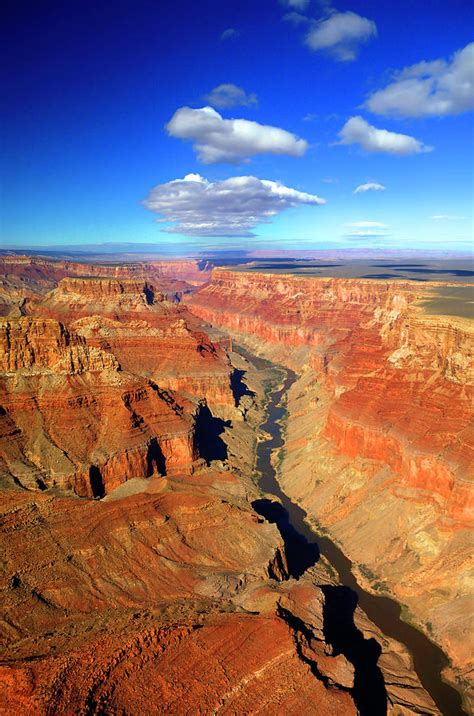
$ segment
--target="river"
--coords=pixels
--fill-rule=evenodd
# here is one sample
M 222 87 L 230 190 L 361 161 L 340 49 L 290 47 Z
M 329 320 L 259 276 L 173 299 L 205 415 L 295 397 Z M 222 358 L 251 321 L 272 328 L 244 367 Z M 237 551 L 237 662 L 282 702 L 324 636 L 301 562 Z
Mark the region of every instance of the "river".
M 414 668 L 422 684 L 444 716 L 468 716 L 463 709 L 460 693 L 441 678 L 441 671 L 450 664 L 448 658 L 443 651 L 418 629 L 401 619 L 401 606 L 394 600 L 385 596 L 376 596 L 364 590 L 358 583 L 352 571 L 352 563 L 326 535 L 319 534 L 306 520 L 306 512 L 286 495 L 281 488 L 271 458 L 273 451 L 284 447 L 283 424 L 286 417 L 286 409 L 283 403 L 286 393 L 297 378 L 295 373 L 254 355 L 239 346 L 238 351 L 259 370 L 273 369 L 274 380 L 268 395 L 265 421 L 261 426 L 268 438 L 258 442 L 256 468 L 259 485 L 264 493 L 277 497 L 278 503 L 264 498 L 255 502 L 253 507 L 268 519 L 276 523 L 284 540 L 290 574 L 297 578 L 323 554 L 337 573 L 342 587 L 324 587 L 327 607 L 325 633 L 336 654 L 341 652 L 354 664 L 356 677 L 354 698 L 362 716 L 377 716 L 386 712 L 387 701 L 381 673 L 376 664 L 381 649 L 374 639 L 366 640 L 353 623 L 353 613 L 357 603 L 384 635 L 403 644 L 412 656 Z

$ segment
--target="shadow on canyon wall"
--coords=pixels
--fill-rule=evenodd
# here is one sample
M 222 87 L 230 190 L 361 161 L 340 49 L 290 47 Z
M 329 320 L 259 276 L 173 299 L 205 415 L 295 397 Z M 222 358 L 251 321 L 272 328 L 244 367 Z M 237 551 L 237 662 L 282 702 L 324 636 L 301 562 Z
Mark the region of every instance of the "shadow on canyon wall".
M 166 460 L 158 441 L 154 436 L 150 442 L 147 454 L 147 477 L 157 473 L 163 476 L 166 476 Z
M 384 716 L 387 712 L 387 694 L 382 673 L 377 665 L 382 649 L 378 642 L 373 638 L 365 639 L 362 633 L 356 626 L 354 622 L 354 614 L 358 601 L 356 593 L 348 587 L 326 585 L 320 586 L 325 596 L 323 611 L 324 624 L 323 628 L 326 642 L 332 646 L 334 655 L 343 654 L 354 667 L 354 685 L 352 692 L 357 708 L 361 716 Z
M 98 498 L 104 497 L 105 493 L 105 489 L 103 481 L 101 472 L 99 467 L 95 465 L 91 465 L 89 468 L 89 480 L 92 493 L 93 497 Z
M 201 405 L 197 414 L 195 428 L 196 444 L 200 456 L 209 464 L 214 460 L 226 461 L 228 454 L 226 444 L 220 436 L 223 434 L 226 427 L 231 427 L 231 421 L 225 421 L 220 418 L 214 417 L 209 409 L 206 405 Z
M 238 407 L 242 398 L 245 396 L 254 397 L 255 393 L 251 391 L 243 380 L 246 371 L 237 369 L 234 369 L 231 376 L 231 387 L 236 407 Z
M 290 576 L 297 579 L 302 576 L 309 567 L 314 566 L 318 560 L 320 555 L 319 549 L 317 544 L 309 541 L 295 529 L 291 523 L 287 510 L 278 502 L 267 499 L 259 499 L 252 502 L 252 507 L 257 513 L 265 518 L 269 523 L 275 523 L 283 539 L 286 559 L 288 570 Z
M 334 655 L 343 654 L 354 667 L 354 686 L 351 691 L 358 710 L 361 716 L 385 716 L 387 712 L 387 695 L 382 673 L 377 664 L 382 650 L 375 638 L 366 639 L 354 623 L 354 614 L 358 600 L 356 593 L 348 587 L 324 585 L 322 589 L 325 599 L 323 611 L 325 641 L 332 647 Z M 320 553 L 317 543 L 309 541 L 292 526 L 288 512 L 280 503 L 267 499 L 259 499 L 252 503 L 253 509 L 268 521 L 277 525 L 283 540 L 289 575 L 298 580 L 309 567 L 314 566 L 319 559 Z M 286 614 L 282 614 L 291 627 L 306 636 L 308 629 L 303 623 L 290 623 Z

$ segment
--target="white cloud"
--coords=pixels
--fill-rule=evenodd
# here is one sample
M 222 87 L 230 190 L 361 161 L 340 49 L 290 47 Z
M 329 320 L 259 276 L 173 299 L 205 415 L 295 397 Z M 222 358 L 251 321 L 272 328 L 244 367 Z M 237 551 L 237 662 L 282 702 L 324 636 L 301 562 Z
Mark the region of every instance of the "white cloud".
M 391 235 L 386 225 L 378 222 L 356 222 L 353 224 L 344 225 L 347 227 L 342 235 L 345 239 L 352 240 L 367 238 L 377 238 L 381 239 L 390 237 Z
M 295 11 L 291 11 L 283 15 L 283 20 L 292 24 L 295 26 L 308 25 L 314 22 L 307 16 Z
M 384 229 L 388 228 L 386 224 L 382 222 L 376 221 L 356 221 L 358 222 L 353 222 L 345 224 L 346 227 L 372 229 L 377 228 L 379 229 L 384 228 Z
M 236 106 L 249 106 L 258 104 L 257 94 L 253 93 L 246 93 L 244 89 L 232 83 L 225 83 L 217 86 L 204 99 L 211 105 L 220 108 L 228 108 Z
M 309 3 L 309 0 L 280 0 L 281 4 L 285 5 L 286 6 L 295 10 L 305 10 Z
M 357 186 L 354 190 L 354 194 L 362 193 L 370 191 L 382 191 L 386 189 L 384 185 L 374 182 L 369 182 Z
M 159 223 L 172 222 L 174 226 L 163 229 L 168 232 L 197 236 L 233 236 L 240 237 L 253 236 L 252 231 L 258 223 L 266 223 L 283 210 L 301 205 L 320 205 L 326 203 L 324 199 L 312 194 L 301 192 L 270 180 L 262 180 L 252 176 L 242 176 L 214 182 L 210 182 L 198 174 L 189 174 L 183 178 L 155 186 L 143 203 L 146 208 L 161 215 Z
M 327 51 L 339 61 L 353 61 L 357 56 L 358 45 L 366 42 L 377 35 L 377 28 L 375 22 L 350 11 L 345 12 L 334 12 L 325 19 L 313 22 L 311 27 L 305 38 L 305 43 L 310 49 Z
M 466 218 L 467 217 L 456 215 L 441 214 L 439 215 L 435 215 L 431 216 L 432 221 L 433 220 L 439 220 L 444 221 L 442 220 L 453 221 L 462 220 Z
M 440 59 L 429 62 L 423 61 L 406 68 L 394 76 L 395 81 L 383 89 L 373 93 L 366 102 L 367 108 L 376 114 L 404 117 L 443 116 L 457 114 L 474 109 L 474 42 L 455 53 L 449 61 Z
M 194 147 L 200 161 L 207 164 L 222 162 L 237 162 L 258 154 L 273 154 L 300 157 L 306 152 L 308 145 L 306 141 L 283 129 L 243 119 L 225 119 L 211 107 L 196 109 L 184 107 L 177 110 L 165 128 L 170 135 L 177 138 L 194 140 Z
M 354 241 L 366 238 L 377 238 L 381 239 L 390 237 L 391 235 L 388 230 L 389 229 L 388 225 L 379 221 L 362 220 L 364 221 L 356 221 L 344 224 L 343 226 L 344 232 L 342 235 L 346 240 Z
M 408 135 L 393 132 L 383 129 L 378 129 L 371 125 L 360 116 L 356 116 L 349 119 L 339 133 L 340 140 L 339 144 L 349 145 L 353 144 L 357 144 L 367 151 L 393 154 L 398 155 L 407 155 L 431 151 L 432 147 L 425 146 L 422 142 Z
M 227 28 L 221 33 L 220 37 L 221 41 L 227 40 L 228 39 L 235 38 L 239 36 L 239 31 L 234 28 Z

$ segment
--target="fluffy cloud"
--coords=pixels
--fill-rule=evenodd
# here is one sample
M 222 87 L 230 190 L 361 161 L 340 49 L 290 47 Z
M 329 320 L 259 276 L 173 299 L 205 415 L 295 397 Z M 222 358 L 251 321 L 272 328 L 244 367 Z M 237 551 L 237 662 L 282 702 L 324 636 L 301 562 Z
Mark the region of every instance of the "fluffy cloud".
M 474 43 L 470 43 L 464 48 L 455 53 L 449 62 L 442 59 L 427 62 L 423 61 L 405 69 L 395 75 L 395 81 L 383 89 L 372 94 L 365 104 L 373 113 L 403 117 L 442 116 L 457 114 L 474 109 Z
M 369 182 L 357 186 L 354 190 L 354 194 L 362 193 L 370 191 L 382 191 L 386 189 L 384 185 L 374 182 Z
M 243 119 L 225 119 L 211 107 L 196 109 L 184 107 L 177 110 L 165 128 L 172 137 L 194 140 L 194 147 L 200 161 L 206 164 L 222 162 L 237 162 L 258 154 L 267 154 L 288 155 L 298 157 L 306 152 L 308 145 L 306 141 L 283 129 Z
M 219 85 L 212 90 L 210 94 L 205 97 L 206 101 L 212 106 L 222 108 L 228 108 L 236 106 L 249 106 L 258 104 L 257 94 L 253 93 L 247 94 L 244 89 L 234 84 L 229 83 L 225 83 Z
M 305 44 L 311 49 L 317 51 L 321 50 L 327 51 L 339 61 L 351 61 L 356 58 L 359 45 L 366 42 L 371 38 L 377 35 L 377 28 L 374 22 L 351 11 L 345 12 L 334 12 L 325 19 L 312 23 L 311 27 L 305 38 Z
M 225 40 L 237 37 L 240 35 L 239 31 L 233 28 L 227 28 L 221 33 L 220 38 L 222 41 Z
M 242 176 L 214 182 L 210 182 L 198 174 L 189 174 L 183 178 L 155 186 L 143 203 L 146 208 L 161 215 L 160 223 L 171 222 L 175 225 L 164 230 L 168 232 L 197 236 L 224 236 L 247 237 L 253 235 L 251 230 L 259 223 L 265 223 L 285 209 L 302 205 L 319 205 L 327 202 L 318 196 L 295 190 L 270 180 L 262 180 L 252 176 Z
M 386 153 L 398 155 L 407 155 L 430 151 L 433 149 L 425 145 L 420 141 L 408 135 L 393 132 L 383 129 L 378 129 L 371 125 L 360 116 L 356 116 L 349 119 L 339 133 L 340 140 L 339 144 L 349 145 L 353 144 L 357 144 L 367 151 L 372 152 Z

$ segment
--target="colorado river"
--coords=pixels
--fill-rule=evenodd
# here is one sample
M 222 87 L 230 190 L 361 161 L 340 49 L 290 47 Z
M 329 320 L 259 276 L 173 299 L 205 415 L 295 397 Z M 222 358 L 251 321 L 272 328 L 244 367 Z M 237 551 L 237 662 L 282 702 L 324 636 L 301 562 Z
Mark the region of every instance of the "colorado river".
M 269 392 L 265 421 L 261 427 L 269 437 L 258 444 L 256 466 L 259 485 L 265 493 L 275 496 L 281 504 L 281 508 L 269 500 L 260 500 L 253 506 L 263 515 L 276 523 L 284 539 L 291 575 L 297 578 L 310 566 L 316 562 L 320 553 L 326 557 L 339 576 L 343 591 L 339 597 L 357 603 L 370 619 L 385 635 L 402 643 L 411 654 L 415 670 L 422 684 L 444 716 L 467 716 L 462 706 L 462 700 L 458 691 L 442 680 L 441 671 L 450 664 L 442 650 L 420 631 L 401 619 L 401 606 L 391 598 L 371 595 L 359 585 L 352 571 L 352 563 L 328 537 L 318 534 L 306 520 L 306 512 L 282 491 L 271 458 L 273 450 L 284 447 L 284 440 L 282 432 L 286 411 L 282 402 L 287 392 L 297 377 L 292 371 L 275 366 L 268 361 L 253 355 L 239 347 L 239 352 L 259 370 L 274 369 L 275 381 Z M 362 694 L 358 711 L 368 716 L 385 713 L 382 695 L 376 703 Z M 373 674 L 377 672 L 375 658 Z

